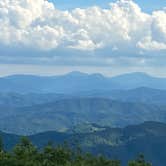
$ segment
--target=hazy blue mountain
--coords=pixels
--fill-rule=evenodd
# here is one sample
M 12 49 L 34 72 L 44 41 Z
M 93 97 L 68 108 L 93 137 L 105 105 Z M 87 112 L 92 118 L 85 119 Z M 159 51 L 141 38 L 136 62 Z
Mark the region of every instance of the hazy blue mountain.
M 109 99 L 121 101 L 126 102 L 136 102 L 150 104 L 166 105 L 166 90 L 155 89 L 144 87 L 140 87 L 140 88 L 125 90 L 113 90 L 107 91 L 103 90 L 99 90 L 87 92 L 78 93 L 77 96 L 88 97 L 94 97 L 109 98 Z
M 71 94 L 70 96 L 61 94 L 51 93 L 44 94 L 42 93 L 29 93 L 25 94 L 13 93 L 0 93 L 0 106 L 3 107 L 7 106 L 8 107 L 22 107 L 35 105 L 40 104 L 48 103 L 54 101 L 63 99 L 68 98 L 72 98 Z
M 141 153 L 145 154 L 146 158 L 150 161 L 152 161 L 153 165 L 166 166 L 166 160 L 165 156 L 166 150 L 166 124 L 155 122 L 146 122 L 139 125 L 129 126 L 122 128 L 112 128 L 106 127 L 104 128 L 97 125 L 90 125 L 99 129 L 103 128 L 103 130 L 96 131 L 92 132 L 82 133 L 69 133 L 47 132 L 38 134 L 30 136 L 29 137 L 32 142 L 39 147 L 44 147 L 50 140 L 56 144 L 54 145 L 60 144 L 66 141 L 71 145 L 79 144 L 86 152 L 89 151 L 96 155 L 100 154 L 110 157 L 108 158 L 120 159 L 125 166 L 127 161 L 133 159 Z M 0 133 L 5 142 L 4 143 L 6 149 L 9 149 L 18 142 L 20 136 L 12 135 L 10 134 Z
M 111 85 L 109 79 L 97 74 L 91 75 L 86 74 L 78 72 L 73 72 L 68 74 L 60 76 L 44 77 L 25 75 L 17 75 L 1 78 L 0 83 L 0 91 L 3 92 L 7 92 L 28 93 L 72 93 L 80 91 L 89 90 L 100 89 L 104 89 L 110 85 Z M 4 83 L 1 89 L 1 82 L 6 82 L 6 88 Z
M 0 121 L 0 130 L 12 133 L 23 134 L 29 134 L 41 132 L 51 130 L 64 132 L 70 128 L 76 125 L 84 123 L 95 123 L 99 125 L 103 125 L 115 127 L 120 127 L 152 120 L 166 122 L 166 107 L 158 105 L 129 102 L 124 102 L 116 101 L 108 99 L 100 98 L 90 98 L 73 98 L 67 99 L 57 100 L 53 102 L 39 105 L 35 105 L 27 107 L 22 107 L 14 108 L 8 107 L 0 107 L 0 114 L 1 112 Z
M 112 97 L 112 99 L 117 100 L 131 102 L 138 102 L 152 104 L 166 105 L 166 90 L 153 89 L 151 88 L 141 87 L 139 88 L 127 90 L 112 91 L 111 95 Z
M 146 87 L 160 89 L 166 89 L 166 78 L 155 78 L 143 73 L 136 73 L 126 74 L 110 78 L 108 77 L 104 77 L 103 75 L 99 74 L 88 74 L 77 72 L 72 72 L 65 75 L 57 76 L 46 77 L 42 76 L 20 75 L 16 75 L 4 77 L 0 78 L 0 92 L 4 92 L 25 93 L 58 93 L 69 94 L 79 92 L 97 90 L 103 90 L 124 89 L 131 89 L 141 87 Z
M 125 74 L 117 76 L 116 76 L 110 79 L 115 83 L 120 83 L 120 86 L 122 86 L 118 89 L 131 89 L 141 87 L 146 87 L 160 89 L 166 89 L 166 78 L 161 78 L 153 77 L 145 73 L 137 72 L 133 73 Z
M 124 102 L 130 102 L 150 104 L 166 105 L 166 90 L 152 89 L 153 88 L 140 87 L 140 88 L 125 90 L 99 90 L 87 91 L 70 94 L 71 95 L 67 94 L 47 93 L 29 93 L 25 94 L 13 93 L 0 93 L 0 106 L 3 107 L 7 106 L 8 107 L 20 107 L 31 106 L 35 105 L 44 104 L 52 102 L 54 102 L 57 100 L 77 98 L 102 98 L 116 100 Z

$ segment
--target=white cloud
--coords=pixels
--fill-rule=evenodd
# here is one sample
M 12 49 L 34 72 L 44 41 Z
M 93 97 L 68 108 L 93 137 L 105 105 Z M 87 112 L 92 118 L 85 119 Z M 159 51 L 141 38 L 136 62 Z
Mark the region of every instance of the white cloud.
M 143 49 L 147 51 L 155 51 L 166 50 L 166 43 L 155 41 L 157 40 L 153 40 L 150 36 L 143 38 L 143 40 L 137 43 L 137 45 L 138 47 Z
M 137 43 L 137 46 L 145 50 L 149 51 L 153 51 L 166 50 L 166 11 L 164 10 L 162 11 L 154 11 L 151 16 L 151 19 L 149 31 L 150 32 L 148 36 L 148 33 L 144 38 L 143 36 L 142 40 Z
M 109 9 L 103 9 L 99 7 L 91 7 L 84 9 L 77 8 L 70 11 L 61 11 L 55 8 L 53 4 L 45 0 L 4 0 L 0 2 L 0 43 L 5 45 L 14 46 L 20 45 L 25 47 L 38 49 L 41 50 L 50 50 L 58 48 L 67 48 L 81 50 L 94 50 L 107 47 L 111 49 L 118 48 L 116 51 L 123 49 L 132 48 L 139 52 L 143 51 L 166 50 L 166 12 L 164 9 L 161 11 L 154 11 L 151 15 L 141 11 L 140 7 L 131 0 L 120 0 L 114 3 L 111 3 Z
M 22 36 L 24 37 L 23 43 L 24 41 L 24 44 L 29 45 L 36 46 L 34 47 L 40 48 L 44 50 L 48 50 L 53 49 L 59 46 L 64 35 L 64 31 L 63 28 L 58 26 L 53 28 L 54 27 L 51 27 L 46 25 L 44 26 L 37 26 L 32 29 L 28 30 L 26 35 Z
M 157 11 L 153 13 L 152 18 L 153 18 L 152 25 L 152 38 L 156 39 L 156 41 L 161 42 L 162 44 L 162 42 L 166 43 L 166 9 L 164 12 L 164 10 L 162 11 Z

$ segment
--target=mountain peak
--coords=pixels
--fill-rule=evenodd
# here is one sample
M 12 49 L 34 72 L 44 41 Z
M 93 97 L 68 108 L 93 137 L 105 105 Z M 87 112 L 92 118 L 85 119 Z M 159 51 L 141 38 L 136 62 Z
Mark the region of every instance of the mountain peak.
M 90 76 L 94 78 L 94 77 L 97 78 L 103 78 L 104 76 L 102 74 L 98 73 L 92 73 L 92 74 L 80 72 L 78 71 L 73 71 L 65 75 L 69 76 L 73 76 L 77 77 L 82 76 Z
M 98 78 L 103 78 L 104 76 L 102 74 L 98 73 L 95 73 L 90 75 Z
M 73 76 L 84 76 L 89 74 L 77 71 L 73 71 L 71 72 L 66 74 L 66 75 Z

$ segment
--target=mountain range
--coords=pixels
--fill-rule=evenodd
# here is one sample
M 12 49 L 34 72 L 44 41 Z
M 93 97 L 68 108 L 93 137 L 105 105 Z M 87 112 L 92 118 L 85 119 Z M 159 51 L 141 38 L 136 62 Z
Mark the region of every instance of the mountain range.
M 65 75 L 48 77 L 44 76 L 18 75 L 8 76 L 0 78 L 0 130 L 0 134 L 4 140 L 5 149 L 10 149 L 17 143 L 21 136 L 20 135 L 28 136 L 37 147 L 43 147 L 48 141 L 52 141 L 56 144 L 62 143 L 67 140 L 71 146 L 77 143 L 82 147 L 85 152 L 88 151 L 96 155 L 101 154 L 114 159 L 120 159 L 125 166 L 126 162 L 134 158 L 140 153 L 144 153 L 146 158 L 155 165 L 162 166 L 166 165 L 165 155 L 166 151 L 166 88 L 166 78 L 159 78 L 148 75 L 144 73 L 131 73 L 113 77 L 106 77 L 100 74 L 89 74 L 77 72 L 73 72 Z
M 48 77 L 44 76 L 21 75 L 15 75 L 3 77 L 0 78 L 0 92 L 4 92 L 23 93 L 23 94 L 28 93 L 56 93 L 69 94 L 87 91 L 100 90 L 107 90 L 122 89 L 120 90 L 128 89 L 132 89 L 141 87 L 145 87 L 157 89 L 165 89 L 166 91 L 166 78 L 159 78 L 153 77 L 144 73 L 133 73 L 121 75 L 113 77 L 106 77 L 100 74 L 88 74 L 77 72 L 72 72 L 65 75 L 56 76 L 52 76 Z
M 91 74 L 93 75 L 77 72 L 73 72 L 68 74 L 60 76 L 45 77 L 25 75 L 16 75 L 4 77 L 0 79 L 0 130 L 11 133 L 25 135 L 33 134 L 53 130 L 51 131 L 65 132 L 77 125 L 80 125 L 86 123 L 94 123 L 102 126 L 117 127 L 124 127 L 128 125 L 137 124 L 146 121 L 151 121 L 166 122 L 166 106 L 165 101 L 166 95 L 166 91 L 161 85 L 166 85 L 164 82 L 166 78 L 155 78 L 143 73 L 135 73 L 127 74 L 110 78 L 102 76 L 101 74 Z M 153 86 L 157 89 L 152 88 Z
M 0 121 L 0 130 L 7 132 L 12 133 L 27 135 L 52 130 L 61 132 L 65 132 L 69 129 L 76 125 L 83 123 L 95 123 L 99 125 L 104 125 L 112 127 L 123 127 L 132 124 L 136 124 L 141 123 L 145 121 L 153 121 L 166 122 L 166 106 L 160 105 L 148 104 L 142 103 L 115 101 L 110 99 L 102 98 L 80 98 L 76 97 L 78 98 L 73 98 L 57 100 L 56 101 L 43 104 L 21 107 L 0 107 L 0 114 L 1 112 Z

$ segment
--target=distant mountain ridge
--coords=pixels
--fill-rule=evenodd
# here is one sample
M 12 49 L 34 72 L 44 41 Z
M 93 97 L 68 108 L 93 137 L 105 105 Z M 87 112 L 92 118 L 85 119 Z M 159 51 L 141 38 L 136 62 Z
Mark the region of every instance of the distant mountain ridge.
M 166 122 L 166 105 L 158 105 L 150 104 L 135 102 L 125 102 L 113 100 L 107 98 L 89 97 L 72 97 L 74 98 L 69 98 L 57 100 L 47 103 L 34 105 L 30 106 L 20 107 L 0 107 L 1 116 L 0 117 L 0 130 L 7 132 L 28 135 L 34 133 L 42 132 L 50 130 L 65 132 L 65 131 L 74 126 L 83 123 L 95 123 L 102 126 L 123 127 L 132 124 L 137 124 L 145 121 L 149 121 L 153 120 L 161 122 Z
M 136 72 L 136 73 L 125 74 L 113 77 L 106 77 L 100 74 L 89 74 L 78 72 L 72 72 L 64 75 L 54 76 L 44 76 L 22 75 L 17 75 L 2 77 L 0 79 L 0 92 L 4 92 L 25 93 L 57 93 L 70 94 L 78 92 L 97 90 L 106 90 L 123 89 L 121 90 L 128 89 L 132 89 L 141 87 L 145 87 L 159 89 L 165 89 L 166 91 L 166 78 L 156 78 L 148 75 L 144 73 L 140 73 Z
M 121 101 L 124 102 L 136 102 L 140 103 L 151 104 L 166 105 L 166 90 L 155 89 L 151 88 L 144 87 L 140 87 L 138 88 L 133 89 L 117 90 L 109 90 L 111 91 L 103 90 L 97 90 L 84 92 L 76 94 L 76 95 L 84 97 L 99 97 L 104 98 Z
M 57 101 L 58 100 L 68 99 L 77 98 L 101 98 L 114 100 L 124 102 L 131 102 L 149 104 L 166 105 L 166 90 L 155 89 L 143 87 L 140 87 L 135 89 L 119 90 L 96 90 L 88 91 L 78 92 L 71 94 L 50 93 L 27 93 L 25 94 L 5 92 L 0 92 L 0 107 L 21 107 L 37 105 L 44 104 Z

